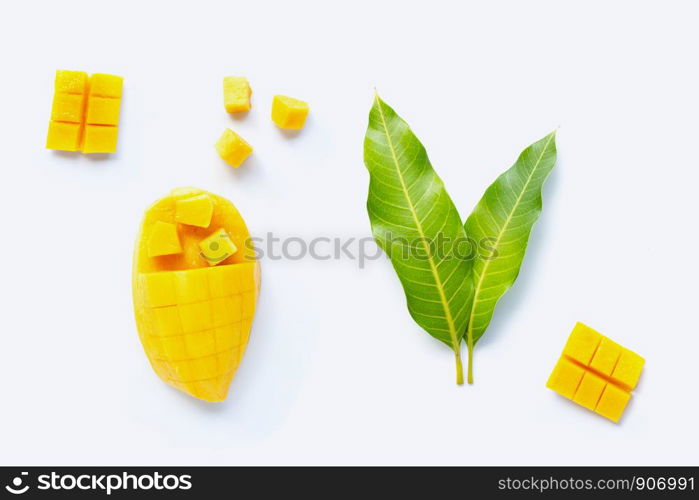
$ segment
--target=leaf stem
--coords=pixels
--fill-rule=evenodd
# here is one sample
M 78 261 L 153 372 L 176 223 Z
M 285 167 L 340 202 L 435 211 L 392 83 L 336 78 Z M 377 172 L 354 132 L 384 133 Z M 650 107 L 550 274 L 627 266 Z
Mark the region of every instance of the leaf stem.
M 467 380 L 468 384 L 473 384 L 473 337 L 469 327 L 467 338 L 467 345 L 468 355 Z
M 457 385 L 463 385 L 464 382 L 463 373 L 462 359 L 461 358 L 460 349 L 455 349 L 456 375 L 456 381 Z

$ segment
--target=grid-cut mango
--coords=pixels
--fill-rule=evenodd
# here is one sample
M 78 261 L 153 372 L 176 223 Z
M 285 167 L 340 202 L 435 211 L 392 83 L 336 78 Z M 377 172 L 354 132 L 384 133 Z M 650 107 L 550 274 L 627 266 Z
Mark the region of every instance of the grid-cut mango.
M 245 112 L 251 110 L 251 103 L 250 99 L 252 91 L 247 78 L 243 77 L 224 77 L 223 83 L 224 97 L 224 105 L 227 112 L 232 113 Z
M 122 77 L 113 75 L 95 74 L 90 77 L 84 72 L 58 70 L 56 74 L 54 96 L 46 145 L 47 149 L 74 151 L 81 151 L 85 153 L 112 153 L 116 152 L 123 81 Z
M 176 225 L 168 222 L 161 221 L 157 221 L 153 226 L 148 237 L 148 257 L 154 257 L 168 255 L 178 254 L 182 252 L 182 248 L 180 243 Z
M 644 358 L 625 348 L 582 323 L 577 323 L 567 341 L 562 354 L 547 382 L 547 387 L 567 398 L 613 421 L 618 422 L 631 396 L 630 392 L 636 386 L 644 364 Z
M 169 385 L 204 401 L 222 401 L 226 398 L 229 386 L 245 352 L 252 324 L 260 283 L 260 271 L 252 246 L 245 244 L 250 238 L 245 222 L 233 204 L 222 197 L 194 188 L 179 188 L 158 201 L 146 211 L 135 249 L 133 279 L 133 297 L 137 329 L 146 354 L 156 374 Z M 211 236 L 211 230 L 177 221 L 177 212 L 182 203 L 202 197 L 208 198 L 213 207 L 209 225 L 225 232 L 236 251 L 213 267 L 202 255 L 201 243 Z M 162 224 L 175 226 L 181 247 L 181 253 L 153 257 L 149 256 L 149 242 L 152 234 L 157 233 Z
M 220 157 L 230 165 L 236 168 L 238 168 L 253 151 L 252 147 L 238 134 L 229 129 L 226 129 L 215 145 L 215 147 Z
M 280 95 L 276 95 L 273 99 L 271 116 L 274 123 L 280 128 L 285 129 L 297 130 L 303 128 L 309 111 L 309 106 L 307 102 L 287 96 Z

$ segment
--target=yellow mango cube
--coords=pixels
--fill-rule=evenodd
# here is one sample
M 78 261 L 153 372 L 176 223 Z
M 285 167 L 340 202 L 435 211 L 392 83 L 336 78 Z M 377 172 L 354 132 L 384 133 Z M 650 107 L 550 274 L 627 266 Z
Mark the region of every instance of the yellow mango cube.
M 281 95 L 277 95 L 273 97 L 272 110 L 272 120 L 277 126 L 283 129 L 299 130 L 304 126 L 309 110 L 309 105 L 304 101 L 290 97 Z
M 80 150 L 80 145 L 82 130 L 82 125 L 75 123 L 70 123 L 55 121 L 50 121 L 49 126 L 46 144 L 47 149 L 67 151 L 76 151 Z
M 251 103 L 250 99 L 252 92 L 248 80 L 244 77 L 224 77 L 223 83 L 224 97 L 224 105 L 227 112 L 230 113 L 245 112 L 251 109 Z
M 175 220 L 180 223 L 198 227 L 205 228 L 210 225 L 214 210 L 214 204 L 212 199 L 207 195 L 204 194 L 178 200 L 175 202 Z
M 229 129 L 226 129 L 215 145 L 215 147 L 220 157 L 230 165 L 236 168 L 238 168 L 253 151 L 252 147 L 238 134 Z
M 201 250 L 201 256 L 208 262 L 211 267 L 219 264 L 236 253 L 238 250 L 231 238 L 222 227 L 207 238 L 201 241 L 199 245 Z
M 589 371 L 584 373 L 584 375 L 574 394 L 573 401 L 581 405 L 590 410 L 594 410 L 598 402 L 607 383 L 604 379 Z
M 82 149 L 82 153 L 115 153 L 117 144 L 118 132 L 118 127 L 101 125 L 87 125 L 84 130 Z
M 607 385 L 600 399 L 595 408 L 595 412 L 615 422 L 619 421 L 631 397 L 630 393 L 612 384 L 607 384 Z
M 612 372 L 618 361 L 622 351 L 622 347 L 615 342 L 603 336 L 590 363 L 590 367 L 602 374 L 608 376 L 612 374 Z
M 59 93 L 55 93 L 52 107 L 51 118 L 52 121 L 68 122 L 81 124 L 84 110 L 85 96 L 80 94 Z
M 177 297 L 175 289 L 175 284 L 172 273 L 154 272 L 152 273 L 143 273 L 142 278 L 143 282 L 142 287 L 145 297 L 144 297 L 146 305 L 153 308 L 173 305 L 177 304 Z
M 148 240 L 148 253 L 149 257 L 153 257 L 160 256 L 178 254 L 182 252 L 182 249 L 177 231 L 177 225 L 165 222 L 157 221 L 154 225 L 150 236 Z
M 88 102 L 85 122 L 88 124 L 117 126 L 119 122 L 120 108 L 121 100 L 114 98 L 90 96 Z
M 558 362 L 548 380 L 546 386 L 567 398 L 572 399 L 578 386 L 585 373 L 583 368 L 564 357 L 561 357 Z
M 589 364 L 602 338 L 600 333 L 582 323 L 578 322 L 571 333 L 563 351 L 563 354 L 586 366 Z
M 630 391 L 636 387 L 642 371 L 645 361 L 641 356 L 630 350 L 623 348 L 623 349 L 612 374 L 611 379 L 621 386 Z
M 562 354 L 547 383 L 547 387 L 583 406 L 617 423 L 631 397 L 631 391 L 636 386 L 644 364 L 644 358 L 625 348 L 582 323 L 577 323 L 567 341 Z
M 57 70 L 55 78 L 55 93 L 80 94 L 86 94 L 88 83 L 88 75 L 84 72 L 79 71 Z
M 93 96 L 106 97 L 119 99 L 122 97 L 123 83 L 123 78 L 119 76 L 113 75 L 95 73 L 91 76 L 90 83 L 90 95 Z

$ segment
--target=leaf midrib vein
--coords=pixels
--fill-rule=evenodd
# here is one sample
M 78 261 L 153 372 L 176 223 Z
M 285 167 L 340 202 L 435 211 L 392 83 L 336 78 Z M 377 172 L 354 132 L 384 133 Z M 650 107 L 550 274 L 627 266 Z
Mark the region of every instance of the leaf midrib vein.
M 420 222 L 406 187 L 394 147 L 392 138 L 388 129 L 380 99 L 377 96 L 376 101 L 383 128 L 386 135 L 388 146 L 394 161 L 396 172 L 415 223 L 422 242 L 423 248 L 426 253 L 441 301 L 445 316 L 448 325 L 453 347 L 456 351 L 459 347 L 458 342 L 458 337 L 449 306 L 438 272 L 434 264 L 430 248 L 425 241 L 425 236 Z
M 539 167 L 545 153 L 552 139 L 550 135 L 540 154 L 520 192 L 507 218 L 500 229 L 494 248 L 498 248 L 501 240 L 507 228 L 523 197 L 527 190 L 528 186 Z M 488 260 L 481 271 L 477 285 L 474 291 L 474 297 L 468 327 L 469 338 L 473 331 L 472 325 L 479 298 L 479 294 L 490 263 L 493 260 Z

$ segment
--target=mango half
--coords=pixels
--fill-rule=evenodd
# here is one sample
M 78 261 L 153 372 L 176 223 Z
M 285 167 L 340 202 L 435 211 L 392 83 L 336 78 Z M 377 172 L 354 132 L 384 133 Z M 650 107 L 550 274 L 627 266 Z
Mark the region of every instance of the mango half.
M 213 402 L 225 400 L 232 380 L 243 357 L 249 337 L 260 287 L 260 270 L 245 222 L 233 203 L 224 198 L 196 188 L 177 188 L 148 208 L 143 219 L 135 247 L 133 269 L 133 299 L 136 323 L 140 339 L 151 365 L 158 376 L 168 384 L 198 399 Z

